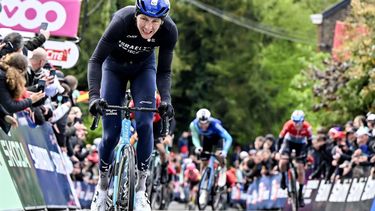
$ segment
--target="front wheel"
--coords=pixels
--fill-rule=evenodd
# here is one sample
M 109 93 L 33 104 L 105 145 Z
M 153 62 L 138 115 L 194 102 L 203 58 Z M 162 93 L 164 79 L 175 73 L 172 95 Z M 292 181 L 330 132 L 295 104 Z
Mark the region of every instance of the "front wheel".
M 291 201 L 292 210 L 294 211 L 298 211 L 299 204 L 298 197 L 297 185 L 296 182 L 297 174 L 296 170 L 292 168 L 289 172 L 288 170 L 289 188 L 288 186 L 289 192 L 289 193 Z
M 134 206 L 134 202 L 135 176 L 135 156 L 134 149 L 132 146 L 128 146 L 124 148 L 124 152 L 118 169 L 119 183 L 118 192 L 117 190 L 118 196 L 118 201 L 115 210 L 124 210 L 133 211 Z
M 204 210 L 208 204 L 210 192 L 209 182 L 210 176 L 210 172 L 209 167 L 205 167 L 207 168 L 205 169 L 198 187 L 197 197 L 196 199 L 199 210 Z

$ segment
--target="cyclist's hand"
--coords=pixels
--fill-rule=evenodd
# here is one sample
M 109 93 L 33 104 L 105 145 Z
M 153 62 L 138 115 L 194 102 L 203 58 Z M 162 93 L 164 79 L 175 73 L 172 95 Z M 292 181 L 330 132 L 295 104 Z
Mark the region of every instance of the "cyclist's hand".
M 173 104 L 168 103 L 164 101 L 163 100 L 160 104 L 159 108 L 158 106 L 158 111 L 161 117 L 166 117 L 164 116 L 170 117 L 170 118 L 174 116 L 174 109 L 172 105 Z
M 170 135 L 168 135 L 165 137 L 164 138 L 162 141 L 163 144 L 170 146 L 172 146 L 173 137 Z
M 220 151 L 219 154 L 220 157 L 225 158 L 226 158 L 227 154 L 225 151 Z
M 99 115 L 103 115 L 103 109 L 107 107 L 108 105 L 108 103 L 103 99 L 96 99 L 90 103 L 89 108 L 90 113 L 95 116 L 99 114 Z
M 200 155 L 202 153 L 203 149 L 202 147 L 197 147 L 195 150 L 195 154 Z

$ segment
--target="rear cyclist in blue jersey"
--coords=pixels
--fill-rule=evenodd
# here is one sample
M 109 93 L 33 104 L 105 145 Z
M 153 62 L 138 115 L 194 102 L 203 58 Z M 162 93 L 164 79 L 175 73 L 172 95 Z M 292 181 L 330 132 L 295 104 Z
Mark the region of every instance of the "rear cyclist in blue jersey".
M 215 149 L 215 153 L 218 157 L 221 166 L 221 170 L 219 176 L 219 181 L 218 183 L 219 187 L 223 187 L 226 183 L 226 158 L 228 151 L 231 146 L 232 142 L 232 138 L 230 134 L 222 127 L 221 122 L 217 119 L 211 117 L 211 113 L 208 109 L 202 108 L 196 113 L 196 117 L 190 124 L 190 128 L 192 135 L 192 140 L 195 147 L 195 153 L 199 155 L 201 153 L 200 159 L 201 157 L 202 165 L 201 171 L 207 166 L 210 155 L 201 154 L 204 151 L 213 152 Z
M 171 83 L 171 65 L 173 52 L 178 36 L 176 25 L 168 15 L 170 7 L 169 0 L 136 0 L 135 6 L 128 6 L 121 9 L 114 14 L 110 23 L 106 29 L 89 61 L 88 72 L 89 95 L 90 101 L 89 108 L 91 115 L 102 114 L 101 107 L 98 102 L 103 99 L 110 105 L 121 105 L 124 99 L 127 84 L 129 80 L 131 92 L 136 107 L 155 108 L 155 92 L 157 87 L 161 96 L 161 105 L 158 111 L 164 111 L 161 115 L 173 116 L 173 110 L 170 93 Z M 135 210 L 151 210 L 145 191 L 145 185 L 149 163 L 153 146 L 153 113 L 147 112 L 136 112 L 135 117 L 139 137 L 137 149 L 138 173 L 138 179 L 135 198 Z M 92 210 L 106 210 L 105 202 L 108 186 L 108 169 L 111 162 L 111 155 L 118 142 L 121 131 L 121 115 L 103 115 L 103 134 L 102 141 L 99 146 L 100 161 L 99 166 L 100 176 L 92 204 Z M 156 62 L 155 48 L 159 46 L 158 61 Z

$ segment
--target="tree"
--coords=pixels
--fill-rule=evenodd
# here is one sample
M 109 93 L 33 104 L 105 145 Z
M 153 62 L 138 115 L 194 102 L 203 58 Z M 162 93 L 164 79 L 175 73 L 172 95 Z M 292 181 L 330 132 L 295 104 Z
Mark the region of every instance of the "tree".
M 375 7 L 372 1 L 365 1 L 353 0 L 351 3 L 351 14 L 346 21 L 347 31 L 347 38 L 341 53 L 343 55 L 350 56 L 344 61 L 336 61 L 332 59 L 325 61 L 325 65 L 324 69 L 312 68 L 309 70 L 314 81 L 314 91 L 316 103 L 314 108 L 320 111 L 321 115 L 326 114 L 326 118 L 321 119 L 322 124 L 342 123 L 360 114 L 365 114 L 370 111 L 375 112 L 375 27 Z M 358 37 L 358 27 L 365 28 L 367 32 Z

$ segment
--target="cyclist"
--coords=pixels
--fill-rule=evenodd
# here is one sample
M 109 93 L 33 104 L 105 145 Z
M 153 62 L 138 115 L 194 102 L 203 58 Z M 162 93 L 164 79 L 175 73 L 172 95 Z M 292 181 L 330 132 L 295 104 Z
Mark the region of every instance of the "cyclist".
M 130 88 L 136 107 L 155 108 L 155 92 L 157 87 L 160 93 L 162 102 L 159 110 L 164 111 L 162 115 L 173 116 L 174 111 L 171 102 L 170 92 L 171 84 L 171 65 L 173 54 L 173 50 L 177 41 L 178 32 L 175 24 L 168 15 L 170 7 L 169 0 L 137 0 L 134 6 L 128 6 L 121 9 L 114 14 L 112 19 L 97 45 L 89 61 L 88 70 L 89 97 L 90 101 L 89 108 L 92 115 L 103 114 L 100 103 L 100 97 L 112 105 L 121 105 L 124 99 L 127 82 L 130 81 Z M 137 148 L 138 179 L 135 197 L 135 210 L 152 210 L 147 200 L 145 183 L 147 178 L 147 172 L 153 146 L 153 138 L 152 129 L 153 114 L 149 112 L 136 112 L 135 116 L 139 138 Z M 103 139 L 99 147 L 100 160 L 99 164 L 100 176 L 92 204 L 92 210 L 104 210 L 108 186 L 108 169 L 111 162 L 110 156 L 118 142 L 121 131 L 121 115 L 103 115 Z M 159 47 L 157 67 L 155 47 Z
M 228 151 L 231 146 L 232 142 L 232 138 L 230 134 L 222 126 L 220 120 L 211 117 L 211 114 L 209 110 L 205 108 L 200 108 L 196 114 L 196 118 L 190 123 L 190 128 L 192 135 L 192 139 L 193 143 L 196 148 L 195 151 L 197 155 L 201 154 L 200 158 L 202 162 L 202 166 L 201 170 L 207 167 L 210 156 L 201 152 L 206 151 L 212 152 L 215 146 L 217 151 L 215 152 L 218 156 L 221 168 L 219 175 L 219 181 L 218 183 L 219 187 L 224 187 L 226 183 L 226 158 Z M 200 141 L 202 141 L 202 146 L 200 142 Z
M 194 205 L 197 189 L 197 185 L 198 185 L 201 178 L 200 172 L 199 171 L 196 166 L 194 162 L 190 162 L 192 163 L 187 164 L 186 169 L 183 173 L 184 179 L 183 185 L 189 185 L 189 197 L 188 204 L 190 205 Z
M 286 183 L 285 172 L 287 169 L 288 159 L 293 149 L 295 149 L 298 163 L 297 167 L 298 177 L 298 181 L 300 185 L 299 190 L 299 203 L 302 208 L 305 205 L 303 197 L 303 190 L 305 175 L 304 165 L 306 164 L 307 150 L 312 144 L 312 129 L 309 123 L 305 119 L 305 113 L 301 110 L 295 110 L 292 114 L 290 120 L 285 123 L 282 130 L 279 135 L 279 139 L 277 145 L 277 150 L 278 148 L 281 155 L 279 162 L 279 168 L 281 172 L 282 176 L 281 183 L 281 188 L 284 189 L 286 188 Z

